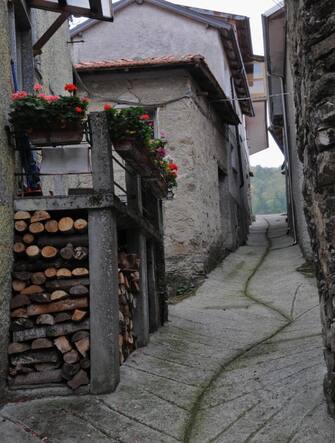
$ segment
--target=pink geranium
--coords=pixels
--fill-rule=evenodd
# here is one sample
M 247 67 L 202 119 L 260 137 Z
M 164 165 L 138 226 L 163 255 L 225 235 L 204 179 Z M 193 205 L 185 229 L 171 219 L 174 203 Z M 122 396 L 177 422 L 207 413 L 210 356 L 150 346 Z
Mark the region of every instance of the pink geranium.
M 166 150 L 162 147 L 161 147 L 156 150 L 156 151 L 158 155 L 162 158 L 164 158 L 166 155 Z
M 26 91 L 18 91 L 12 94 L 12 100 L 17 100 L 25 98 L 29 95 L 28 94 Z
M 59 100 L 60 98 L 59 96 L 51 95 L 47 95 L 43 93 L 41 93 L 37 95 L 39 96 L 38 97 L 48 102 L 54 102 Z
M 48 95 L 50 96 L 46 96 L 46 100 L 49 102 L 54 102 L 59 100 L 60 98 L 59 96 L 55 95 Z
M 36 83 L 38 84 L 35 84 L 33 90 L 34 88 L 34 91 L 38 92 L 42 90 L 43 88 L 43 87 L 40 83 Z

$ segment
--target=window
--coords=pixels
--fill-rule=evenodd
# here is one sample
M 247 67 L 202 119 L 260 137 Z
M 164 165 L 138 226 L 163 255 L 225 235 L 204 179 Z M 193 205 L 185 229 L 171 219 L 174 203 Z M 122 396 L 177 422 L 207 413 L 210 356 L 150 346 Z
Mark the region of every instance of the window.
M 263 74 L 263 64 L 261 63 L 254 63 L 253 68 L 254 76 L 262 76 Z
M 11 42 L 11 53 L 12 75 L 12 80 L 13 90 L 21 90 L 19 89 L 31 90 L 34 82 L 34 66 L 32 46 L 31 23 L 29 13 L 23 1 L 19 1 L 9 7 L 9 26 Z

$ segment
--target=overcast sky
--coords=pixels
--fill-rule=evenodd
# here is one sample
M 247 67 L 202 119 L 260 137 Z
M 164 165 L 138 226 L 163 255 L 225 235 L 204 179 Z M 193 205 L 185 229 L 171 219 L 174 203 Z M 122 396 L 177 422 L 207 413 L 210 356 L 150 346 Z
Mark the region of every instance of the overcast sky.
M 250 20 L 253 44 L 253 49 L 254 53 L 260 55 L 264 54 L 263 45 L 263 37 L 261 17 L 262 13 L 270 9 L 280 2 L 277 0 L 253 0 L 255 1 L 245 0 L 177 0 L 173 3 L 189 6 L 194 6 L 207 9 L 220 11 L 248 16 Z M 283 155 L 270 135 L 269 139 L 270 148 L 259 153 L 255 154 L 250 157 L 250 161 L 252 166 L 260 165 L 268 167 L 273 167 L 280 166 L 283 162 Z

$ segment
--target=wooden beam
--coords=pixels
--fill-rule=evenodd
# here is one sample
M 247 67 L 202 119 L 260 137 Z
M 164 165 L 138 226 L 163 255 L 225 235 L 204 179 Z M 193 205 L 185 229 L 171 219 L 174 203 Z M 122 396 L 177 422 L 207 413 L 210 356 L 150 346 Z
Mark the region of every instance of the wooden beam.
M 95 13 L 91 9 L 77 6 L 67 5 L 62 6 L 58 3 L 52 3 L 46 0 L 30 0 L 28 5 L 32 8 L 36 8 L 48 11 L 61 13 L 64 12 L 68 12 L 73 15 L 78 16 L 86 17 L 99 20 L 108 21 L 113 21 L 113 17 L 106 17 L 101 14 Z
M 62 25 L 68 18 L 71 14 L 68 12 L 62 12 L 59 16 L 55 21 L 39 39 L 33 46 L 33 50 L 34 56 L 42 53 L 41 49 L 50 39 Z
M 24 0 L 13 0 L 13 3 L 15 7 L 15 18 L 22 29 L 26 30 L 30 30 L 31 28 L 31 23 L 28 11 L 28 9 Z
M 89 2 L 92 13 L 95 13 L 100 15 L 104 14 L 102 12 L 102 9 L 101 0 L 89 0 Z

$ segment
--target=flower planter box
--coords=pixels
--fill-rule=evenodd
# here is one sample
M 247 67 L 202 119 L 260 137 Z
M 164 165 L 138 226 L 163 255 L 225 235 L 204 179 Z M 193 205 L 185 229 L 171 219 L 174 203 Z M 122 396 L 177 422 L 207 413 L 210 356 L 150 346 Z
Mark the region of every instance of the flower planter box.
M 159 170 L 152 161 L 147 152 L 143 149 L 135 144 L 135 139 L 126 139 L 120 141 L 114 142 L 113 145 L 116 152 L 137 172 L 144 178 L 153 183 L 152 189 L 156 195 L 161 198 L 166 197 L 168 190 L 167 184 L 161 175 Z
M 82 142 L 83 136 L 83 129 L 82 125 L 79 125 L 70 127 L 50 129 L 46 130 L 41 129 L 39 130 L 33 130 L 27 134 L 31 142 L 35 146 L 57 146 L 61 145 L 78 144 Z

